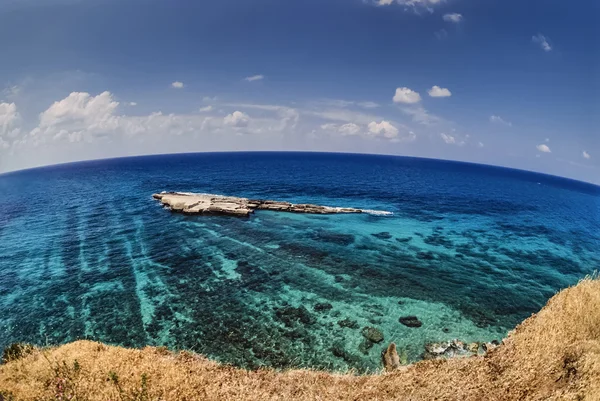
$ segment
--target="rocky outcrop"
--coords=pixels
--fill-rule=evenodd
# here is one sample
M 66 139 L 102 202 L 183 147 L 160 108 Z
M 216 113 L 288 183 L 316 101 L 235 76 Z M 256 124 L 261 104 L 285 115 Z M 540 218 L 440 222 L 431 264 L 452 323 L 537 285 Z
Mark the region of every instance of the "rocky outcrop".
M 400 358 L 396 348 L 396 344 L 392 342 L 388 347 L 388 348 L 382 351 L 382 362 L 386 371 L 392 371 L 400 367 Z
M 499 342 L 495 341 L 495 340 L 490 343 L 478 342 L 468 343 L 468 344 L 457 339 L 455 339 L 450 341 L 426 344 L 423 359 L 438 359 L 456 357 L 467 357 L 479 355 L 484 355 L 493 349 L 498 346 Z
M 246 217 L 256 210 L 267 210 L 298 213 L 317 214 L 358 213 L 362 213 L 364 210 L 353 208 L 341 208 L 308 204 L 295 204 L 283 201 L 261 200 L 217 195 L 173 192 L 163 192 L 152 195 L 158 200 L 172 211 L 188 214 L 217 214 Z

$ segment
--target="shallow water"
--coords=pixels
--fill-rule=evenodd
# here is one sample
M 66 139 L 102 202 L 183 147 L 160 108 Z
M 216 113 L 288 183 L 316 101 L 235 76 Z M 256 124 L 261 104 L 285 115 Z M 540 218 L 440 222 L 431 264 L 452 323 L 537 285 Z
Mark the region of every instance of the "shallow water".
M 239 153 L 160 156 L 87 162 L 0 175 L 0 348 L 16 340 L 52 345 L 85 337 L 125 346 L 165 345 L 173 349 L 190 349 L 238 366 L 311 367 L 338 370 L 353 368 L 362 371 L 380 368 L 380 349 L 394 340 L 412 362 L 419 359 L 427 342 L 458 338 L 464 341 L 488 341 L 501 338 L 520 321 L 540 309 L 557 290 L 574 283 L 600 266 L 600 187 L 544 175 L 478 165 L 398 157 L 328 154 Z M 165 190 L 213 193 L 389 211 L 394 215 L 303 215 L 258 211 L 249 219 L 213 216 L 185 216 L 170 213 L 151 198 L 152 193 Z M 369 348 L 360 331 L 367 326 L 382 330 L 384 341 Z M 398 322 L 400 317 L 415 314 L 424 325 L 411 329 Z

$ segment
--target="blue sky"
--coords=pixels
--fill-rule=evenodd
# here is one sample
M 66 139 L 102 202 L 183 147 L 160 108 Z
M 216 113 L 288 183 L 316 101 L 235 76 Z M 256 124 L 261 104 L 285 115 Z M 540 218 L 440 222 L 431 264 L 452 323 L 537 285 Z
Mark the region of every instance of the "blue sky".
M 381 153 L 452 159 L 522 168 L 600 183 L 599 89 L 598 8 L 592 0 L 570 2 L 549 0 L 221 0 L 217 1 L 135 0 L 0 0 L 0 171 L 83 159 L 154 153 L 235 150 L 297 150 Z

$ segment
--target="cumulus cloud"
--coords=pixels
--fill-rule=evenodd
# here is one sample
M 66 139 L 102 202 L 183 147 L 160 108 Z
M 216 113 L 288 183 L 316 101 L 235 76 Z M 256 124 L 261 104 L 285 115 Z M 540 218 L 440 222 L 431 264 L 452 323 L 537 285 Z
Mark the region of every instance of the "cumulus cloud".
M 456 138 L 453 136 L 445 133 L 441 133 L 440 135 L 443 140 L 446 144 L 456 144 Z
M 399 133 L 398 129 L 388 121 L 383 120 L 378 123 L 373 121 L 368 124 L 368 131 L 369 135 L 376 136 L 382 136 L 389 139 L 392 139 L 397 137 Z
M 248 126 L 250 119 L 248 115 L 240 111 L 234 111 L 234 112 L 224 117 L 223 121 L 225 125 L 236 127 L 244 127 Z
M 18 125 L 20 122 L 20 115 L 17 110 L 16 103 L 0 103 L 0 138 L 4 137 L 8 137 L 12 138 L 18 135 L 20 131 Z
M 342 135 L 346 136 L 350 136 L 359 134 L 362 128 L 358 125 L 353 123 L 346 123 L 348 124 L 341 125 L 338 130 Z
M 538 33 L 538 34 L 532 37 L 532 41 L 537 44 L 546 52 L 550 52 L 552 49 L 552 47 L 546 37 L 540 33 Z
M 184 83 L 179 81 L 176 81 L 171 84 L 172 89 L 173 88 L 180 89 L 184 87 Z
M 582 156 L 586 159 L 590 159 L 591 157 L 591 156 L 587 151 L 583 151 L 582 154 Z
M 264 75 L 252 75 L 254 76 L 249 76 L 243 79 L 246 81 L 250 82 L 262 80 L 265 78 Z
M 393 100 L 395 103 L 399 103 L 412 104 L 420 102 L 421 98 L 420 94 L 406 87 L 400 87 L 396 89 L 396 91 Z
M 129 102 L 128 105 L 131 106 L 137 106 L 137 102 Z
M 491 123 L 505 125 L 511 127 L 512 127 L 512 123 L 508 121 L 505 120 L 499 116 L 495 115 L 491 115 L 489 120 L 490 120 Z
M 203 113 L 212 111 L 213 110 L 213 106 L 212 105 L 208 105 L 208 106 L 203 107 L 199 109 L 199 112 Z
M 544 153 L 551 153 L 551 149 L 545 144 L 541 144 L 536 146 L 537 150 Z
M 445 88 L 442 88 L 438 86 L 433 86 L 428 92 L 429 96 L 434 97 L 450 97 L 452 94 L 449 89 Z
M 447 22 L 458 23 L 460 23 L 463 19 L 463 18 L 462 14 L 456 13 L 450 13 L 443 15 L 443 20 Z

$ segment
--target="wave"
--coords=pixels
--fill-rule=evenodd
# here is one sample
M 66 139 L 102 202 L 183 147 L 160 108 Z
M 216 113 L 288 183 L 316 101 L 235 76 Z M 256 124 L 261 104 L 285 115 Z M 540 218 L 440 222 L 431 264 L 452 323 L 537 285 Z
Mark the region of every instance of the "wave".
M 373 215 L 382 216 L 389 216 L 394 215 L 394 213 L 389 211 L 373 210 L 366 209 L 362 209 L 362 212 L 365 213 Z

